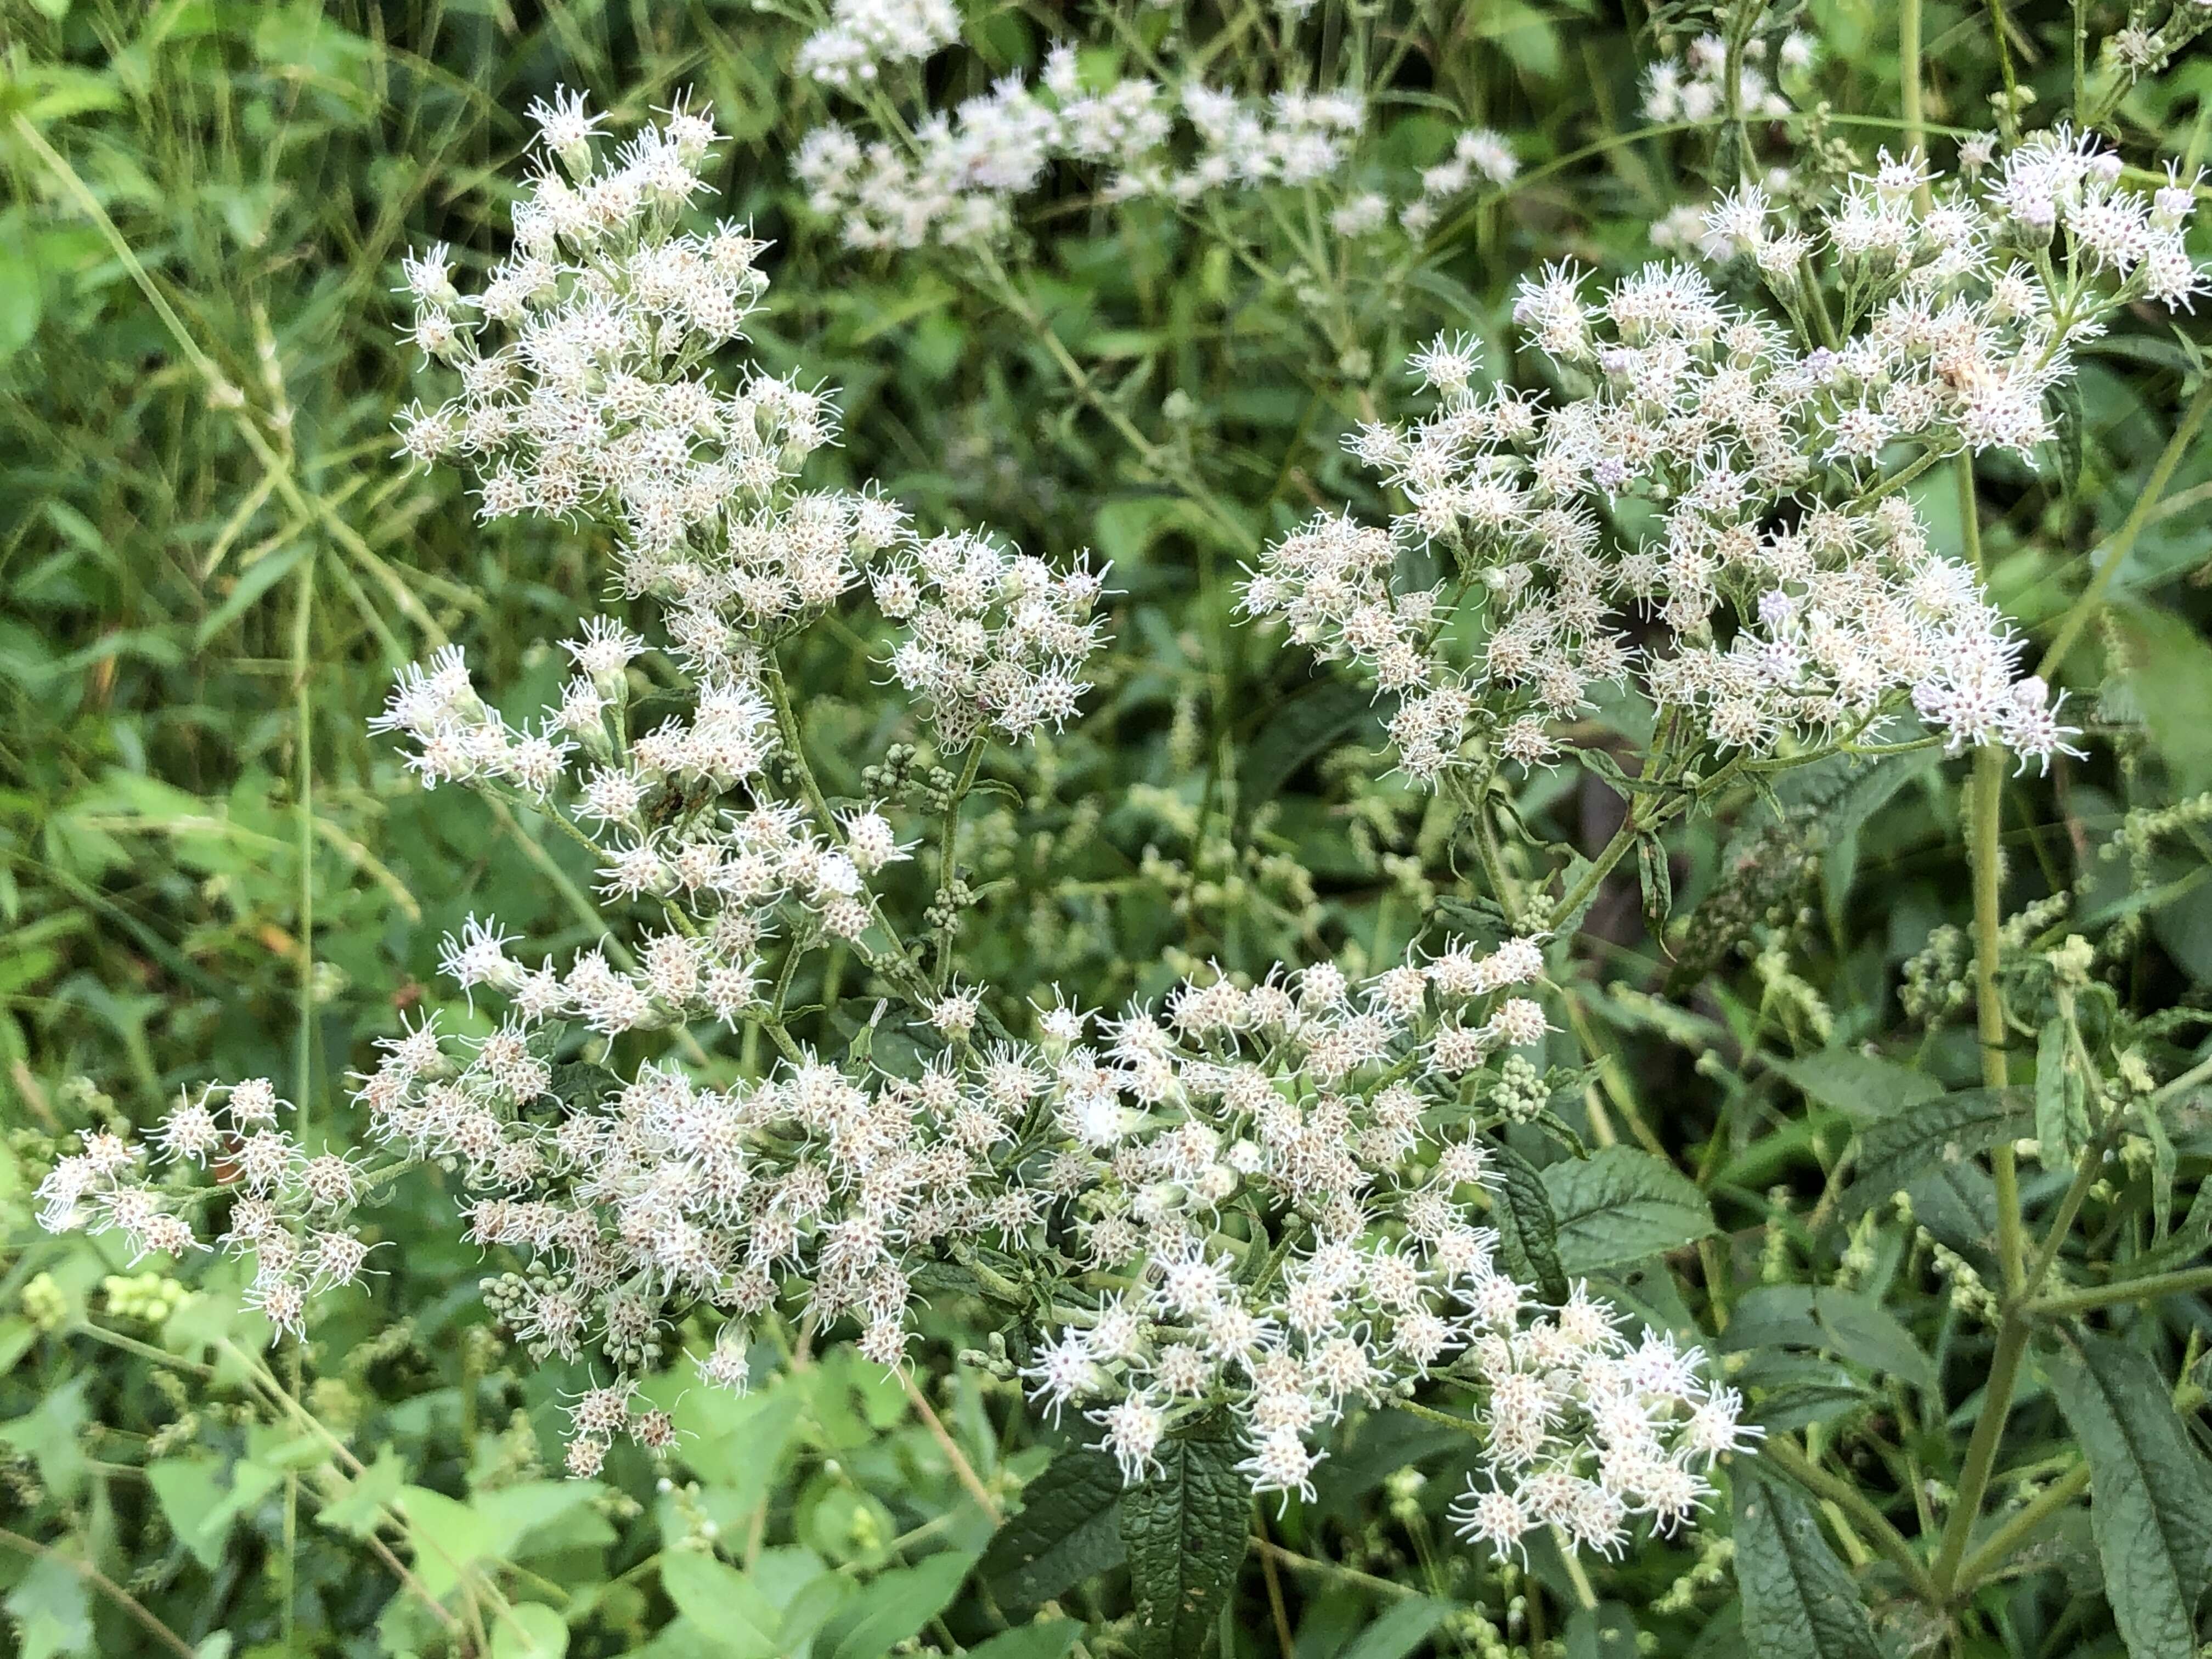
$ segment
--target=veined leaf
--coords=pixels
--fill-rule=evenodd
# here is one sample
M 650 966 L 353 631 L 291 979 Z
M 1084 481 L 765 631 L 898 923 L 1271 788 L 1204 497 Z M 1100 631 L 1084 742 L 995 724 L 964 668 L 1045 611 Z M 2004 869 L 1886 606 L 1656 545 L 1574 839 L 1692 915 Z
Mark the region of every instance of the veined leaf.
M 1162 1473 L 1127 1490 L 1121 1503 L 1121 1533 L 1127 1549 L 1137 1610 L 1136 1646 L 1145 1659 L 1193 1659 L 1205 1649 L 1246 1551 L 1251 1498 L 1249 1485 L 1237 1468 L 1241 1449 L 1227 1423 L 1214 1418 L 1191 1433 L 1172 1437 L 1158 1449 Z
M 1555 1221 L 1558 1261 L 1564 1274 L 1573 1276 L 1664 1253 L 1709 1235 L 1714 1229 L 1710 1207 L 1699 1188 L 1671 1165 L 1646 1152 L 1623 1146 L 1600 1149 L 1587 1159 L 1565 1160 L 1546 1168 L 1540 1178 Z
M 1856 1583 L 1829 1547 L 1812 1506 L 1790 1486 L 1765 1479 L 1740 1461 L 1735 1480 L 1735 1567 L 1743 1607 L 1743 1634 L 1753 1659 L 1881 1659 Z
M 690 1550 L 664 1552 L 659 1563 L 661 1585 L 679 1612 L 714 1638 L 717 1651 L 730 1659 L 765 1659 L 779 1651 L 777 1636 L 782 1617 L 766 1595 L 745 1574 L 713 1557 Z
M 2032 1121 L 2026 1090 L 1975 1090 L 1956 1092 L 1916 1104 L 1910 1111 L 1899 1113 L 1863 1127 L 1858 1136 L 1858 1175 L 1844 1193 L 1839 1209 L 1844 1219 L 1853 1219 L 1913 1183 L 1935 1165 L 1982 1152 L 2029 1128 Z
M 2084 1334 L 2041 1356 L 2055 1397 L 2087 1458 L 2092 1477 L 2092 1523 L 2113 1615 L 2135 1659 L 2187 1659 L 2196 1652 L 2195 1607 L 2208 1586 L 2208 1558 L 2212 1558 L 2212 1470 L 2174 1409 L 2167 1387 L 2148 1355 L 2120 1340 Z
M 1032 1607 L 1054 1598 L 1074 1584 L 1121 1565 L 1125 1557 L 1120 1510 L 1124 1487 L 1115 1459 L 1093 1448 L 1063 1450 L 1024 1492 L 1022 1507 L 994 1534 L 979 1565 L 979 1574 L 1001 1604 Z
M 1534 1283 L 1551 1302 L 1565 1301 L 1570 1291 L 1558 1250 L 1558 1224 L 1543 1176 L 1509 1146 L 1500 1141 L 1492 1144 L 1503 1173 L 1502 1187 L 1492 1211 L 1500 1235 L 1500 1248 L 1512 1273 L 1524 1282 Z

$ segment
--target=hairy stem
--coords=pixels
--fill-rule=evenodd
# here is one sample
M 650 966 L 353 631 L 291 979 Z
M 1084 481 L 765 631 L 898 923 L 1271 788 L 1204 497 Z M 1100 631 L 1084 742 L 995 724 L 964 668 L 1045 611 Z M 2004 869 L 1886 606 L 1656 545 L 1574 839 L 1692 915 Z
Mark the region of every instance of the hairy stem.
M 1834 1475 L 1806 1455 L 1789 1434 L 1774 1434 L 1760 1447 L 1759 1454 L 1817 1496 L 1836 1504 L 1876 1551 L 1897 1565 L 1916 1593 L 1932 1603 L 1941 1600 L 1929 1571 L 1905 1538 L 1853 1483 Z
M 2090 1485 L 2091 1472 L 2087 1463 L 2080 1463 L 2001 1524 L 1962 1565 L 1954 1595 L 1966 1594 L 1991 1576 L 2039 1527 L 2079 1497 Z
M 2027 1305 L 2029 1313 L 2042 1317 L 2066 1316 L 2110 1305 L 2197 1293 L 2212 1288 L 2212 1267 L 2196 1267 L 2063 1291 L 2039 1297 Z

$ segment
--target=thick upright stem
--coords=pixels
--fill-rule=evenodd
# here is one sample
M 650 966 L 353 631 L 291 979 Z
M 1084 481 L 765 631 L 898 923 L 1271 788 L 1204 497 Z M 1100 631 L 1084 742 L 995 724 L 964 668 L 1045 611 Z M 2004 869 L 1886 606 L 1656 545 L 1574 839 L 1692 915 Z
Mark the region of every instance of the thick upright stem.
M 1942 1595 L 1951 1595 L 1995 1464 L 2029 1335 L 2030 1322 L 2020 1303 L 2026 1275 L 2023 1229 L 2015 1159 L 2009 1142 L 2000 1142 L 1990 1155 L 1997 1212 L 1998 1250 L 2004 1288 L 2003 1309 L 1982 1405 L 1932 1574 Z M 2000 840 L 2004 754 L 1992 744 L 1978 750 L 1969 796 L 1978 1027 L 1984 1085 L 1997 1090 L 2008 1083 L 2007 1030 L 1996 972 L 2002 940 Z M 1961 513 L 1969 527 L 1969 544 L 1979 562 L 1978 521 L 1970 471 L 1961 471 Z
M 1899 0 L 1899 79 L 1903 140 L 1908 149 L 1925 150 L 1925 132 L 1922 80 L 1922 0 Z

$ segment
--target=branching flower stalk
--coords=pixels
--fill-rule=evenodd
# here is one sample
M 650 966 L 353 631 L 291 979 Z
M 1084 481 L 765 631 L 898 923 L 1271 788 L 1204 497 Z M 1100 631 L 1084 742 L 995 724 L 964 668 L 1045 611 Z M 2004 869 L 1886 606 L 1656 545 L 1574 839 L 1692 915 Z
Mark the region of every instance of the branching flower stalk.
M 576 672 L 538 719 L 515 722 L 477 691 L 457 650 L 405 672 L 377 726 L 401 738 L 422 787 L 461 787 L 543 818 L 591 854 L 614 937 L 557 963 L 476 917 L 445 942 L 442 966 L 465 1000 L 402 1028 L 356 1089 L 379 1156 L 308 1148 L 265 1079 L 188 1094 L 143 1146 L 101 1133 L 55 1166 L 39 1192 L 46 1225 L 118 1230 L 137 1252 L 221 1249 L 255 1264 L 251 1299 L 281 1332 L 304 1330 L 313 1297 L 372 1271 L 361 1219 L 380 1191 L 428 1163 L 459 1176 L 470 1242 L 516 1265 L 483 1281 L 484 1305 L 536 1358 L 600 1361 L 611 1374 L 573 1401 L 567 1468 L 592 1476 L 621 1435 L 660 1455 L 678 1449 L 673 1419 L 635 1398 L 695 1316 L 720 1330 L 695 1363 L 708 1382 L 743 1389 L 779 1320 L 897 1370 L 913 1364 L 914 1306 L 924 1282 L 995 1304 L 1038 1408 L 1082 1414 L 1132 1482 L 1147 1478 L 1169 1437 L 1226 1416 L 1255 1493 L 1307 1492 L 1329 1429 L 1356 1407 L 1449 1389 L 1483 1452 L 1459 1512 L 1464 1535 L 1505 1554 L 1542 1529 L 1611 1553 L 1640 1525 L 1670 1532 L 1702 1508 L 1713 1461 L 1749 1443 L 1738 1399 L 1669 1334 L 1623 1335 L 1617 1314 L 1578 1285 L 1540 1296 L 1492 1226 L 1500 1126 L 1540 1108 L 1551 1085 L 1517 1050 L 1546 1036 L 1540 936 L 1451 941 L 1356 980 L 1327 960 L 1243 982 L 1209 968 L 1111 1019 L 1066 1003 L 1011 1009 L 957 972 L 957 824 L 988 744 L 1014 746 L 1073 717 L 1100 635 L 1101 576 L 1012 553 L 974 532 L 921 537 L 881 494 L 807 490 L 799 475 L 835 428 L 823 392 L 754 371 L 726 387 L 714 366 L 763 287 L 750 236 L 692 212 L 714 129 L 684 101 L 608 157 L 582 100 L 565 95 L 534 110 L 551 160 L 514 207 L 516 250 L 464 298 L 441 249 L 407 262 L 415 344 L 458 393 L 405 413 L 404 453 L 475 470 L 483 517 L 583 518 L 612 532 L 615 586 L 661 612 L 659 641 L 601 616 L 564 644 Z M 945 762 L 919 799 L 840 801 L 824 791 L 778 655 L 864 584 L 920 738 Z M 788 1000 L 802 961 L 848 951 L 874 975 L 875 1014 L 833 1054 L 796 1034 Z M 732 1070 L 699 1042 L 714 1026 L 763 1031 L 780 1058 L 765 1076 Z M 921 953 L 898 867 L 933 834 L 939 866 Z M 651 653 L 683 689 L 647 704 L 633 665 Z

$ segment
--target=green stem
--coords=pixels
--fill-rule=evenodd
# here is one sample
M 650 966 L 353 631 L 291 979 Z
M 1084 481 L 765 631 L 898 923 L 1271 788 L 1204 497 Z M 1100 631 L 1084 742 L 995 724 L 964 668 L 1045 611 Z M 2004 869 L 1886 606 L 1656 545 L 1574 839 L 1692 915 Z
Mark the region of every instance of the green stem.
M 1620 827 L 1577 879 L 1564 891 L 1551 910 L 1554 919 L 1571 915 L 1632 848 L 1640 830 L 1647 826 L 1638 823 L 1637 808 L 1632 802 Z
M 0 1544 L 27 1556 L 54 1561 L 72 1571 L 117 1605 L 164 1647 L 185 1659 L 195 1659 L 195 1650 L 137 1599 L 93 1565 L 37 1540 L 5 1528 L 0 1528 Z
M 297 993 L 299 1004 L 295 1051 L 295 1135 L 307 1146 L 313 1105 L 314 868 L 315 834 L 313 759 L 313 699 L 310 650 L 317 556 L 312 548 L 301 560 L 290 665 L 295 699 L 298 775 L 296 801 L 299 872 Z
M 1957 1588 L 1966 1547 L 1990 1478 L 2027 1344 L 2031 1323 L 2016 1310 L 2004 1316 L 1991 1359 L 1983 1401 L 1933 1572 L 1939 1603 L 1948 1601 Z
M 1586 1611 L 1593 1611 L 1598 1607 L 1598 1599 L 1574 1547 L 1557 1526 L 1551 1528 L 1553 1539 L 1581 1608 Z
M 2024 1237 L 2015 1159 L 2009 1142 L 2002 1141 L 1992 1150 L 1991 1163 L 1997 1211 L 1998 1251 L 2005 1291 L 2004 1305 L 1983 1401 L 1934 1566 L 1934 1580 L 1944 1600 L 1950 1596 L 1996 1462 L 2031 1328 L 2019 1304 L 2024 1285 Z M 2002 1090 L 2008 1080 L 2006 1024 L 1996 972 L 2002 941 L 2000 840 L 2003 753 L 1991 744 L 1978 750 L 1971 787 L 1972 877 L 1976 943 L 1975 964 L 1978 1028 L 1984 1086 Z M 1972 542 L 1978 549 L 1978 520 L 1970 472 L 1961 476 L 1962 511 L 1977 526 Z
M 1931 1576 L 1910 1544 L 1882 1513 L 1849 1481 L 1831 1474 L 1802 1452 L 1790 1435 L 1774 1434 L 1760 1447 L 1759 1454 L 1816 1495 L 1838 1505 L 1878 1552 L 1897 1565 L 1916 1593 L 1932 1604 L 1941 1600 Z
M 1922 0 L 1899 0 L 1899 81 L 1903 142 L 1908 149 L 1925 152 L 1925 131 L 1922 82 Z M 1924 198 L 1928 192 L 1924 185 L 1919 193 Z
M 2037 672 L 2047 681 L 2063 664 L 2077 639 L 2101 607 L 2112 583 L 2170 483 L 2176 468 L 2212 410 L 2212 374 L 2208 374 L 2188 405 L 2119 530 L 2112 537 L 2088 584 L 2062 618 L 2057 632 L 2039 665 Z
M 2075 1467 L 1999 1526 L 1964 1564 L 1959 1576 L 1957 1594 L 1968 1593 L 2002 1565 L 2018 1547 L 2051 1516 L 2072 1503 L 2090 1485 L 2091 1471 L 2085 1462 Z
M 2212 1288 L 2212 1267 L 2175 1271 L 2055 1292 L 2028 1304 L 2027 1312 L 2041 1318 L 2069 1316 L 2112 1304 L 2193 1293 Z
M 1870 485 L 1850 501 L 1845 510 L 1853 513 L 1859 512 L 1917 479 L 1946 458 L 1945 452 L 1929 448 L 1911 463 Z

